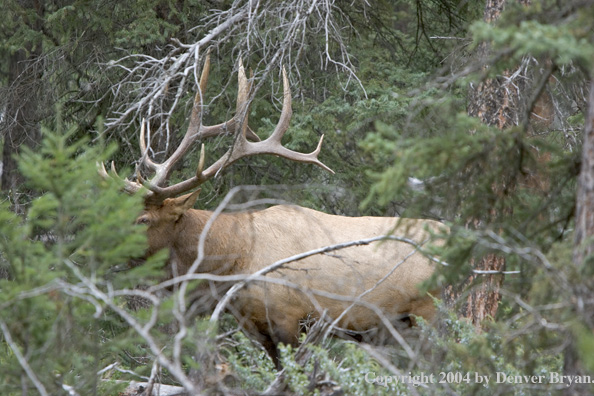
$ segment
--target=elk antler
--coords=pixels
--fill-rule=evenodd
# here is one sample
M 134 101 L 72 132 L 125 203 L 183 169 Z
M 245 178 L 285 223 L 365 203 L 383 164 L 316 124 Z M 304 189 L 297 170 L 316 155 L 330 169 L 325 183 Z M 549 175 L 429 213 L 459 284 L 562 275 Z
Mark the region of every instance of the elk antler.
M 202 95 L 206 89 L 210 65 L 210 55 L 207 55 L 200 79 L 200 88 L 195 97 L 189 124 L 187 131 L 179 146 L 169 158 L 160 164 L 155 163 L 148 155 L 149 151 L 146 143 L 145 124 L 143 119 L 140 134 L 140 147 L 142 155 L 141 163 L 154 173 L 153 179 L 146 181 L 141 180 L 135 181 L 126 180 L 125 191 L 132 194 L 144 186 L 150 189 L 145 199 L 157 202 L 193 189 L 213 177 L 220 171 L 241 158 L 261 154 L 272 154 L 294 161 L 315 164 L 332 173 L 335 173 L 317 158 L 320 152 L 323 140 L 322 135 L 316 149 L 310 153 L 302 153 L 291 150 L 281 145 L 281 140 L 288 128 L 292 113 L 291 104 L 291 96 L 288 79 L 284 67 L 282 71 L 284 96 L 280 119 L 272 134 L 266 140 L 261 141 L 248 125 L 249 102 L 248 97 L 251 90 L 251 84 L 246 77 L 244 68 L 240 58 L 238 72 L 238 89 L 236 113 L 232 119 L 218 125 L 206 126 L 201 123 Z M 185 154 L 196 140 L 213 136 L 225 135 L 231 133 L 235 135 L 234 145 L 218 160 L 204 170 L 204 144 L 202 144 L 198 168 L 194 176 L 171 186 L 165 186 L 173 167 Z M 101 174 L 107 175 L 105 168 L 102 164 Z M 115 168 L 112 163 L 112 171 L 117 176 Z

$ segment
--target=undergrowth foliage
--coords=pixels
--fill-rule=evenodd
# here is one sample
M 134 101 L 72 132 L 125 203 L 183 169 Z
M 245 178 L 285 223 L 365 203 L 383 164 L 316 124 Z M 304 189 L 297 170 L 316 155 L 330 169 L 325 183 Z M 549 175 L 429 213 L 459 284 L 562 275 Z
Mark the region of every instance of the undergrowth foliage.
M 27 77 L 11 95 L 1 95 L 4 105 L 20 97 L 39 98 L 35 106 L 51 108 L 58 99 L 66 97 L 69 119 L 82 126 L 68 130 L 44 131 L 44 142 L 34 150 L 24 149 L 18 164 L 33 195 L 21 195 L 26 212 L 16 215 L 6 202 L 0 204 L 0 395 L 39 394 L 116 395 L 131 379 L 186 386 L 191 373 L 198 372 L 202 389 L 251 394 L 277 388 L 288 394 L 397 394 L 556 395 L 569 385 L 551 380 L 564 371 L 563 353 L 568 342 L 575 340 L 581 365 L 594 374 L 594 335 L 582 317 L 592 309 L 593 266 L 573 263 L 573 228 L 582 134 L 587 104 L 585 89 L 593 71 L 592 25 L 594 9 L 587 1 L 532 1 L 532 6 L 512 8 L 496 25 L 480 22 L 485 2 L 426 1 L 376 2 L 380 7 L 372 10 L 368 2 L 329 2 L 352 6 L 348 31 L 370 23 L 359 9 L 385 15 L 372 30 L 344 42 L 355 55 L 353 67 L 366 90 L 354 83 L 344 84 L 350 73 L 333 78 L 337 68 L 319 68 L 319 40 L 302 48 L 307 51 L 288 68 L 295 91 L 295 116 L 286 145 L 305 152 L 312 137 L 326 133 L 324 156 L 338 174 L 332 177 L 273 158 L 244 160 L 221 181 L 205 186 L 202 194 L 212 208 L 237 184 L 289 184 L 321 186 L 315 194 L 296 186 L 292 201 L 335 214 L 399 215 L 446 220 L 453 230 L 446 246 L 431 252 L 445 262 L 433 281 L 440 286 L 462 283 L 470 273 L 469 257 L 492 253 L 505 256 L 507 269 L 498 316 L 480 332 L 442 306 L 439 324 L 415 329 L 410 344 L 416 356 L 407 357 L 395 341 L 375 347 L 335 339 L 307 346 L 307 360 L 291 347 L 282 347 L 284 374 L 277 374 L 264 350 L 236 330 L 238 324 L 226 317 L 216 338 L 205 320 L 186 323 L 179 332 L 179 299 L 163 297 L 159 286 L 166 252 L 134 266 L 146 251 L 145 229 L 133 223 L 142 207 L 142 197 L 123 194 L 117 179 L 99 179 L 95 163 L 110 158 L 131 166 L 137 152 L 91 145 L 84 137 L 105 114 L 115 114 L 146 94 L 125 88 L 143 86 L 123 72 L 131 61 L 113 48 L 124 46 L 123 52 L 157 60 L 144 85 L 151 85 L 166 64 L 187 47 L 164 45 L 173 39 L 190 44 L 209 32 L 217 20 L 205 2 L 142 2 L 98 10 L 92 1 L 65 7 L 49 4 L 46 15 L 11 0 L 9 17 L 2 19 L 5 41 L 0 46 L 6 57 L 25 48 L 51 50 L 37 55 L 33 70 L 41 70 L 34 92 Z M 529 101 L 540 81 L 552 100 L 554 116 L 549 127 L 538 123 L 526 113 L 517 125 L 501 132 L 467 115 L 468 89 L 485 77 L 495 78 L 521 65 L 526 72 L 518 86 Z M 237 52 L 246 35 L 221 35 L 214 88 L 229 85 Z M 115 123 L 104 136 L 129 148 L 138 146 L 132 115 L 125 123 Z M 257 97 L 250 116 L 264 130 L 272 130 L 277 119 L 267 119 L 274 102 Z M 260 73 L 277 65 L 263 65 L 274 47 L 262 52 L 256 44 L 244 57 Z M 489 42 L 494 55 L 472 72 L 471 55 L 481 41 Z M 211 93 L 225 103 L 205 116 L 218 120 L 226 119 L 234 101 L 219 91 Z M 443 7 L 461 12 L 456 30 L 434 29 L 449 22 Z M 172 131 L 185 122 L 186 111 L 171 113 Z M 19 17 L 43 18 L 40 32 Z M 173 174 L 196 169 L 197 155 Z M 426 82 L 438 64 L 448 69 L 436 79 Z M 192 90 L 180 91 L 180 103 L 191 103 Z M 142 308 L 132 310 L 130 297 L 140 297 Z M 223 7 L 247 2 L 222 1 L 219 16 L 227 12 Z M 416 24 L 424 13 L 433 16 L 423 27 Z M 467 229 L 468 219 L 477 219 L 481 227 Z M 546 379 L 541 383 L 526 383 L 525 376 Z M 19 119 L 7 110 L 2 122 Z M 78 37 L 90 26 L 98 31 Z M 263 2 L 283 9 L 281 2 Z M 274 388 L 281 375 L 285 385 Z M 3 144 L 16 136 L 4 135 Z M 39 125 L 37 117 L 27 123 Z
M 24 393 L 59 394 L 71 388 L 82 394 L 94 394 L 100 386 L 108 393 L 97 374 L 105 365 L 118 361 L 123 341 L 128 338 L 120 319 L 89 291 L 93 288 L 106 292 L 133 287 L 139 274 L 116 272 L 131 258 L 141 255 L 147 245 L 141 228 L 132 225 L 140 207 L 141 197 L 132 197 L 120 194 L 117 182 L 99 179 L 95 163 L 105 158 L 102 147 L 89 148 L 85 141 L 69 142 L 70 132 L 60 135 L 45 131 L 45 138 L 39 150 L 25 150 L 19 164 L 31 187 L 44 194 L 31 202 L 25 216 L 14 215 L 4 203 L 0 208 L 0 264 L 5 275 L 0 282 L 0 338 L 4 344 L 0 351 L 0 393 L 7 395 Z
M 100 179 L 95 165 L 112 152 L 80 141 L 70 142 L 68 132 L 62 136 L 47 132 L 41 149 L 24 153 L 20 161 L 22 172 L 42 195 L 32 201 L 25 216 L 16 215 L 4 204 L 0 211 L 0 265 L 4 276 L 0 283 L 0 328 L 3 347 L 0 351 L 1 394 L 18 395 L 26 388 L 41 394 L 60 394 L 72 389 L 80 394 L 115 394 L 131 380 L 147 380 L 157 361 L 161 364 L 157 377 L 161 383 L 182 384 L 192 370 L 201 373 L 202 386 L 262 393 L 274 385 L 277 375 L 267 354 L 240 332 L 228 331 L 238 326 L 231 318 L 221 322 L 221 336 L 215 341 L 206 322 L 186 323 L 182 333 L 167 326 L 176 321 L 176 300 L 133 289 L 140 283 L 157 286 L 164 260 L 163 253 L 137 267 L 129 268 L 131 260 L 142 256 L 146 247 L 144 228 L 133 223 L 141 208 L 141 196 L 122 195 L 118 181 Z M 563 385 L 547 382 L 540 384 L 496 383 L 497 376 L 550 376 L 563 371 L 558 352 L 567 336 L 578 336 L 585 361 L 591 363 L 592 339 L 568 309 L 571 292 L 566 282 L 575 282 L 581 274 L 571 271 L 571 248 L 566 242 L 554 243 L 547 254 L 508 240 L 503 244 L 494 236 L 467 231 L 455 236 L 442 257 L 452 263 L 476 245 L 505 250 L 511 262 L 523 269 L 523 274 L 509 279 L 498 320 L 482 333 L 451 313 L 444 314 L 438 327 L 424 325 L 413 332 L 414 359 L 404 354 L 395 341 L 379 347 L 332 339 L 306 346 L 309 356 L 304 360 L 290 347 L 281 347 L 284 370 L 284 394 L 329 394 L 339 391 L 349 394 L 448 394 L 452 392 L 480 394 L 552 394 Z M 140 294 L 150 302 L 143 309 L 130 310 L 127 297 Z M 225 373 L 215 370 L 213 362 L 229 368 Z M 434 281 L 447 282 L 441 272 Z M 476 382 L 489 376 L 490 382 Z M 529 287 L 523 277 L 530 275 Z M 175 365 L 177 347 L 180 361 Z
M 0 327 L 4 346 L 0 351 L 0 374 L 4 380 L 0 387 L 2 394 L 15 395 L 27 389 L 43 394 L 59 394 L 72 390 L 80 394 L 116 394 L 132 379 L 141 380 L 149 377 L 156 361 L 174 360 L 174 338 L 183 338 L 181 368 L 187 372 L 202 371 L 203 386 L 262 393 L 271 387 L 277 376 L 266 353 L 241 333 L 232 331 L 213 342 L 207 325 L 201 320 L 187 326 L 185 334 L 174 337 L 167 325 L 175 321 L 175 299 L 162 299 L 138 310 L 129 309 L 126 296 L 131 296 L 141 278 L 146 287 L 156 284 L 163 262 L 163 255 L 131 269 L 128 264 L 132 258 L 142 257 L 146 244 L 143 227 L 133 225 L 141 206 L 141 197 L 122 194 L 118 181 L 99 179 L 95 164 L 113 151 L 89 146 L 83 141 L 70 142 L 68 133 L 61 136 L 46 131 L 44 142 L 39 151 L 26 151 L 20 160 L 21 168 L 31 186 L 44 194 L 32 201 L 25 216 L 14 215 L 5 204 L 0 211 L 0 261 L 5 276 L 0 282 Z M 333 339 L 305 346 L 309 354 L 304 361 L 290 346 L 281 347 L 282 362 L 285 368 L 283 392 L 293 394 L 329 394 L 339 391 L 349 394 L 407 394 L 411 392 L 445 394 L 453 390 L 484 395 L 512 391 L 516 394 L 531 394 L 530 387 L 494 383 L 496 375 L 547 375 L 561 371 L 561 360 L 555 352 L 568 328 L 560 327 L 561 333 L 551 333 L 549 328 L 570 317 L 558 305 L 538 312 L 547 321 L 534 323 L 534 314 L 521 306 L 509 304 L 502 309 L 503 323 L 493 323 L 488 332 L 478 333 L 473 327 L 449 314 L 444 317 L 441 327 L 422 326 L 412 343 L 418 354 L 411 360 L 397 345 L 371 346 Z M 543 297 L 542 286 L 549 281 L 548 291 L 557 287 L 546 274 L 545 264 L 532 270 L 541 281 L 532 284 L 533 303 L 540 299 L 550 307 L 551 302 Z M 179 384 L 184 378 L 172 366 L 160 369 L 158 377 L 162 383 Z M 555 249 L 555 262 L 567 261 L 570 250 Z M 227 373 L 215 372 L 210 365 L 213 360 L 227 367 Z M 238 325 L 228 318 L 221 323 L 223 330 L 233 329 Z M 476 383 L 477 375 L 490 377 L 491 383 Z M 555 389 L 550 384 L 535 388 L 540 392 Z M 525 295 L 511 295 L 510 298 L 523 299 Z

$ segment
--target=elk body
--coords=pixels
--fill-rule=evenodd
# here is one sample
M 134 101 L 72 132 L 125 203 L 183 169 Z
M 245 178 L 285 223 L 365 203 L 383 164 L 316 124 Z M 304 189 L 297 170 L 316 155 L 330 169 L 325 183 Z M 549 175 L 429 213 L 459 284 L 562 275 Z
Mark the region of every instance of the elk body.
M 199 190 L 180 196 L 184 192 L 190 191 L 239 158 L 259 154 L 275 154 L 294 161 L 313 163 L 327 170 L 332 171 L 318 160 L 322 139 L 315 151 L 309 154 L 298 153 L 281 146 L 280 141 L 288 126 L 291 114 L 291 99 L 287 77 L 283 69 L 284 101 L 279 123 L 268 140 L 260 141 L 247 125 L 247 97 L 250 87 L 240 64 L 238 102 L 236 116 L 225 123 L 214 126 L 203 126 L 200 121 L 200 92 L 196 97 L 188 131 L 175 153 L 162 164 L 153 163 L 146 154 L 144 123 L 141 129 L 141 147 L 144 165 L 155 173 L 155 178 L 143 184 L 148 190 L 145 200 L 145 209 L 136 221 L 148 225 L 148 255 L 167 248 L 171 257 L 167 269 L 169 278 L 187 273 L 193 265 L 197 272 L 221 275 L 252 274 L 282 259 L 324 247 L 369 238 L 390 235 L 398 236 L 400 240 L 384 240 L 362 245 L 352 246 L 294 261 L 266 275 L 270 281 L 260 280 L 246 284 L 227 307 L 246 331 L 263 345 L 278 367 L 277 343 L 297 344 L 301 324 L 305 320 L 319 318 L 323 312 L 341 328 L 347 331 L 364 332 L 380 327 L 385 319 L 392 323 L 417 315 L 431 321 L 434 314 L 434 303 L 429 295 L 420 293 L 418 286 L 433 274 L 436 265 L 418 251 L 418 246 L 430 239 L 430 233 L 445 229 L 441 223 L 425 220 L 372 217 L 348 217 L 331 215 L 298 206 L 280 205 L 262 210 L 219 214 L 193 209 Z M 205 171 L 203 153 L 195 176 L 173 186 L 164 186 L 173 165 L 197 139 L 224 133 L 230 130 L 236 133 L 234 147 Z M 203 283 L 194 293 L 194 308 L 198 311 L 216 302 L 231 285 Z M 126 190 L 132 194 L 144 187 L 140 182 L 126 181 Z M 200 82 L 201 92 L 205 89 L 209 63 L 207 58 Z M 198 258 L 199 239 L 204 232 L 205 236 L 200 262 Z

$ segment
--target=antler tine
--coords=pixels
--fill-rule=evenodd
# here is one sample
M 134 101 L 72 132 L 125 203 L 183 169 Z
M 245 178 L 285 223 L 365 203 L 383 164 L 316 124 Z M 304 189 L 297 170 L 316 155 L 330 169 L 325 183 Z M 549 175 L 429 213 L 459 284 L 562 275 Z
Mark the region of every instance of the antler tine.
M 169 190 L 160 188 L 168 178 L 174 164 L 178 162 L 180 158 L 184 156 L 194 142 L 200 138 L 205 138 L 233 133 L 238 122 L 238 118 L 248 110 L 238 111 L 232 119 L 220 124 L 209 126 L 202 125 L 202 98 L 206 90 L 210 68 L 210 51 L 209 49 L 204 63 L 199 84 L 200 90 L 196 93 L 187 132 L 175 152 L 162 164 L 156 164 L 150 160 L 143 162 L 155 171 L 155 175 L 149 184 L 149 188 L 156 193 L 162 193 Z M 245 106 L 250 89 L 250 84 L 247 80 L 243 66 L 240 60 L 238 103 L 238 108 Z M 242 134 L 251 140 L 260 141 L 259 137 L 247 126 L 247 122 L 244 121 Z
M 109 174 L 108 174 L 103 162 L 98 162 L 96 163 L 98 170 L 97 168 L 98 173 L 102 178 L 106 180 L 110 177 Z
M 186 136 L 190 137 L 202 135 L 202 127 L 201 123 L 202 113 L 202 98 L 206 91 L 210 68 L 210 48 L 209 48 L 206 56 L 199 83 L 199 89 L 196 94 L 194 100 L 189 124 Z
M 196 177 L 200 177 L 200 176 L 202 173 L 204 168 L 205 158 L 205 153 L 204 149 L 205 147 L 204 143 L 202 143 L 199 157 L 199 161 L 196 174 Z
M 251 90 L 251 84 L 248 80 L 246 76 L 245 71 L 241 57 L 239 60 L 238 73 L 238 91 L 236 107 L 236 113 L 237 121 L 241 127 L 241 135 L 244 139 L 247 133 L 249 112 L 249 94 Z
M 240 158 L 260 154 L 273 154 L 294 161 L 314 164 L 333 174 L 335 172 L 318 159 L 324 136 L 321 137 L 316 149 L 310 153 L 301 153 L 288 149 L 281 144 L 282 137 L 288 129 L 292 115 L 292 101 L 289 81 L 284 66 L 282 70 L 283 82 L 283 105 L 279 120 L 272 134 L 265 140 L 261 142 L 251 143 L 244 139 L 238 139 L 236 146 L 229 155 L 228 162 L 231 163 Z
M 240 134 L 237 138 L 235 145 L 227 153 L 197 177 L 206 180 L 211 177 L 219 171 L 241 158 L 261 154 L 273 154 L 294 161 L 314 164 L 334 174 L 334 171 L 320 161 L 319 162 L 318 156 L 321 150 L 324 135 L 321 137 L 316 149 L 310 153 L 301 153 L 288 149 L 281 144 L 281 140 L 284 134 L 288 129 L 292 113 L 292 102 L 289 82 L 285 68 L 283 66 L 283 106 L 278 123 L 270 137 L 263 141 L 252 143 L 248 142 L 244 135 Z M 239 98 L 242 97 L 241 91 L 238 95 L 238 110 L 240 107 Z M 245 74 L 243 71 L 243 76 L 238 76 L 239 80 L 245 79 Z M 240 64 L 240 75 L 242 68 Z M 247 126 L 247 121 L 243 123 Z M 247 88 L 244 85 L 243 90 Z
M 146 165 L 150 170 L 156 170 L 158 166 L 150 157 L 146 143 L 145 130 L 146 120 L 143 118 L 141 121 L 141 127 L 139 141 L 140 149 L 142 157 L 142 163 Z
M 117 172 L 116 170 L 115 163 L 113 160 L 111 163 L 111 170 L 117 179 L 122 180 L 123 180 L 125 184 L 124 189 L 125 192 L 129 194 L 133 194 L 140 190 L 143 186 L 141 179 L 140 178 L 138 182 L 131 181 L 126 178 L 121 178 Z
M 246 76 L 242 60 L 240 57 L 238 68 L 238 92 L 235 116 L 231 120 L 217 125 L 209 126 L 202 126 L 201 135 L 203 138 L 225 134 L 233 134 L 238 122 L 242 127 L 241 134 L 251 141 L 259 141 L 261 140 L 253 131 L 249 126 L 247 121 L 249 111 L 248 100 L 251 89 L 251 84 Z
M 208 75 L 209 61 L 207 56 L 200 83 L 200 92 L 196 96 L 193 110 L 188 130 L 180 145 L 173 155 L 162 164 L 156 164 L 155 177 L 149 182 L 148 187 L 151 191 L 151 198 L 157 201 L 195 188 L 241 158 L 261 154 L 273 154 L 294 161 L 314 164 L 334 174 L 330 168 L 321 162 L 318 158 L 323 142 L 324 135 L 321 137 L 315 150 L 310 153 L 302 153 L 294 151 L 282 146 L 281 141 L 284 134 L 288 130 L 292 113 L 292 102 L 289 82 L 285 68 L 282 69 L 283 85 L 283 105 L 279 120 L 272 134 L 265 141 L 260 141 L 248 125 L 249 101 L 249 96 L 251 89 L 251 83 L 246 76 L 244 67 L 240 59 L 238 69 L 238 91 L 235 117 L 222 124 L 211 126 L 203 126 L 200 122 L 202 100 L 200 94 L 204 92 Z M 234 145 L 220 158 L 204 171 L 204 146 L 202 146 L 198 167 L 195 175 L 189 179 L 168 187 L 163 187 L 161 183 L 166 180 L 173 164 L 188 150 L 190 145 L 199 137 L 203 137 L 224 134 L 232 131 L 237 134 Z M 247 141 L 254 135 L 256 142 Z
M 143 153 L 143 163 L 156 173 L 154 177 L 149 181 L 148 186 L 151 190 L 157 193 L 161 190 L 162 185 L 166 182 L 174 166 L 186 153 L 194 142 L 205 135 L 204 132 L 208 131 L 207 135 L 212 136 L 220 133 L 221 128 L 210 127 L 210 130 L 202 125 L 202 98 L 206 90 L 210 68 L 210 48 L 206 56 L 202 70 L 199 85 L 199 89 L 194 98 L 189 124 L 186 132 L 181 142 L 172 155 L 161 164 L 157 164 L 149 158 L 144 136 L 144 122 L 141 128 L 141 149 Z M 211 133 L 216 130 L 217 133 Z
M 292 100 L 289 82 L 288 79 L 285 67 L 283 66 L 282 70 L 283 84 L 283 104 L 279 121 L 273 132 L 269 138 L 269 140 L 276 142 L 280 144 L 281 140 L 285 133 L 288 129 L 291 117 L 292 117 Z
M 113 176 L 108 173 L 103 162 L 98 163 L 98 172 L 101 177 L 105 179 L 112 179 L 114 178 L 119 180 L 123 180 L 125 184 L 124 187 L 124 191 L 129 194 L 134 194 L 142 188 L 142 184 L 138 183 L 125 179 L 120 178 L 115 168 L 115 164 L 112 160 L 111 169 Z

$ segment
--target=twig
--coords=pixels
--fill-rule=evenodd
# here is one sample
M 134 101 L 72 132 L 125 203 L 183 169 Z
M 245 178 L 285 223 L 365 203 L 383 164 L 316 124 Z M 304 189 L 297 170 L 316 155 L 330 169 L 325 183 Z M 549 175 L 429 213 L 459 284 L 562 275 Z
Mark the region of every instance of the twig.
M 41 396 L 47 396 L 49 395 L 47 391 L 30 366 L 25 358 L 22 354 L 19 348 L 13 340 L 10 332 L 5 322 L 0 319 L 0 328 L 2 331 L 5 340 L 13 352 L 19 363 L 29 378 L 37 389 Z

